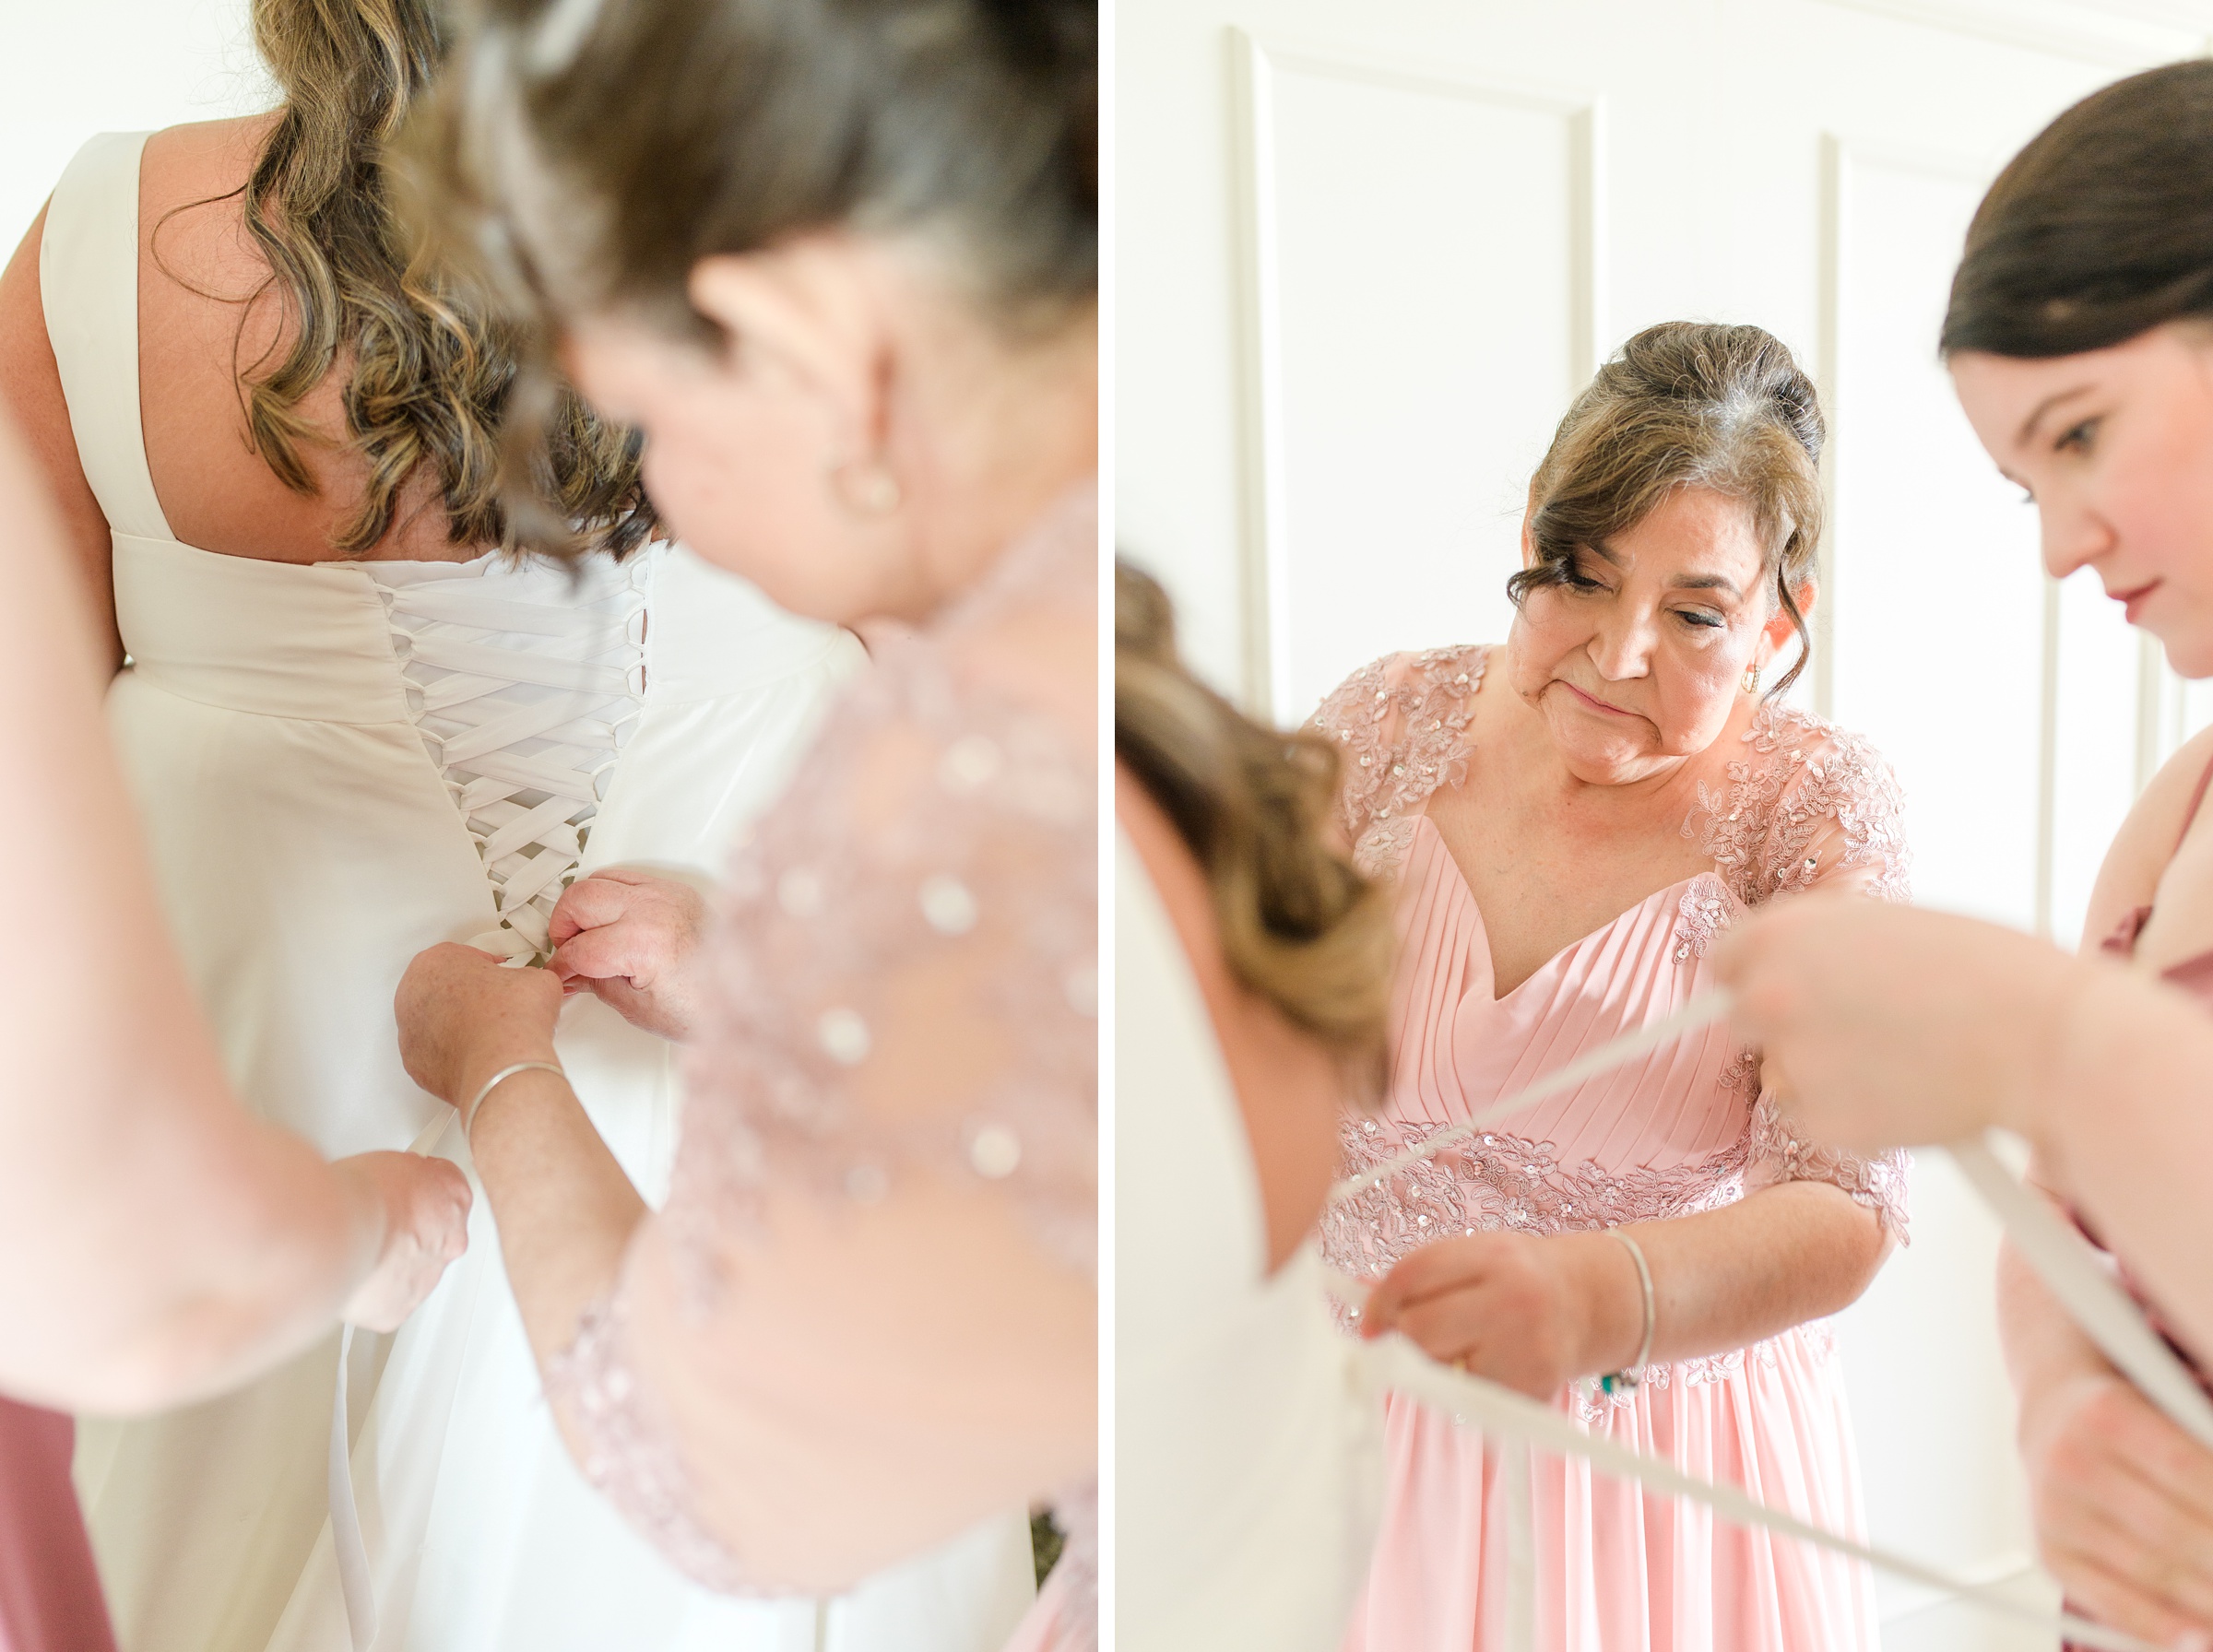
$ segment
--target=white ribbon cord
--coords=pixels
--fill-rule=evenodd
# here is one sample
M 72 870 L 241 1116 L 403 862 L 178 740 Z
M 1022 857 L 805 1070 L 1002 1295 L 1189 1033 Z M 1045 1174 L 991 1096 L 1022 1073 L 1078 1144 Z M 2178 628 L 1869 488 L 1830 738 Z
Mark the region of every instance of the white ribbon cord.
M 2067 1614 L 2054 1616 L 1987 1586 L 1970 1583 L 1914 1561 L 1836 1534 L 1761 1502 L 1736 1486 L 1697 1479 L 1665 1461 L 1587 1433 L 1568 1415 L 1495 1383 L 1440 1364 L 1395 1332 L 1362 1345 L 1362 1367 L 1378 1389 L 1389 1388 L 1462 1420 L 1492 1437 L 1588 1461 L 1598 1471 L 1702 1504 L 1734 1523 L 1791 1537 L 1984 1607 L 1994 1613 L 2044 1629 L 2097 1652 L 2165 1652 L 2151 1642 Z M 1352 1307 L 1366 1300 L 1366 1283 L 1333 1270 L 1326 1275 L 1333 1294 Z
M 2087 1240 L 2059 1219 L 2047 1203 L 2009 1173 L 1983 1142 L 1963 1140 L 1947 1149 L 1964 1176 L 1999 1217 L 2010 1239 L 2087 1336 L 2164 1414 L 2202 1445 L 2213 1449 L 2213 1405 L 2192 1374 L 2101 1264 Z
M 348 1396 L 349 1366 L 355 1329 L 350 1324 L 342 1329 L 329 1447 L 328 1496 L 334 1551 L 354 1652 L 370 1652 L 377 1633 L 377 1605 L 352 1487 Z
M 2162 1652 L 2149 1642 L 2069 1614 L 2052 1615 L 1989 1588 L 1843 1537 L 1764 1504 L 1737 1487 L 1696 1480 L 1668 1462 L 1588 1434 L 1563 1413 L 1494 1383 L 1439 1364 L 1395 1333 L 1364 1344 L 1363 1355 L 1378 1386 L 1393 1389 L 1478 1425 L 1487 1434 L 1588 1461 L 1604 1473 L 1698 1502 L 1736 1523 L 1796 1538 L 2041 1628 L 2095 1652 Z M 1967 1141 L 1947 1149 L 2025 1257 L 2085 1332 L 2176 1425 L 2213 1449 L 2213 1402 L 2096 1259 L 2089 1245 L 2002 1165 L 1982 1141 Z M 1352 1198 L 1458 1140 L 1729 1014 L 1732 999 L 1724 988 L 1698 995 L 1673 1016 L 1607 1043 L 1470 1118 L 1437 1133 L 1332 1188 L 1330 1203 Z M 1520 1651 L 1515 1607 L 1534 1583 L 1527 1506 L 1509 1480 L 1509 1645 Z M 1331 1293 L 1355 1311 L 1362 1309 L 1373 1282 L 1329 1269 Z
M 1339 1183 L 1329 1195 L 1331 1203 L 1353 1198 L 1416 1162 L 1433 1158 L 1438 1150 L 1554 1095 L 1563 1092 L 1726 1016 L 1732 1005 L 1728 992 L 1716 988 L 1696 996 L 1673 1015 L 1609 1042 L 1537 1080 L 1513 1095 L 1457 1124 L 1438 1131 L 1394 1156 Z
M 1508 1652 L 1535 1652 L 1536 1562 L 1533 1529 L 1533 1461 L 1526 1444 L 1501 1465 L 1507 1505 L 1508 1587 L 1505 1607 L 1505 1645 Z
M 345 1325 L 342 1332 L 331 1429 L 327 1484 L 327 1503 L 334 1555 L 354 1652 L 370 1652 L 379 1626 L 376 1599 L 351 1476 L 349 1405 L 349 1364 L 356 1327 Z M 407 1150 L 425 1157 L 434 1152 L 459 1116 L 450 1109 L 442 1109 Z

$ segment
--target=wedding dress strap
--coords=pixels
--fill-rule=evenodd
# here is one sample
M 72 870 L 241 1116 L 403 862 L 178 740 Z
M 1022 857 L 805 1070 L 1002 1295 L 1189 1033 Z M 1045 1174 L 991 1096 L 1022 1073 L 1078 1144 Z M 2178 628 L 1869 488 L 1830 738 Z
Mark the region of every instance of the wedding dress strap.
M 145 450 L 139 392 L 138 306 L 140 160 L 148 133 L 100 134 L 79 148 L 50 198 L 41 239 L 40 281 L 46 330 L 55 357 L 80 465 L 113 534 L 165 540 L 174 538 L 155 492 Z

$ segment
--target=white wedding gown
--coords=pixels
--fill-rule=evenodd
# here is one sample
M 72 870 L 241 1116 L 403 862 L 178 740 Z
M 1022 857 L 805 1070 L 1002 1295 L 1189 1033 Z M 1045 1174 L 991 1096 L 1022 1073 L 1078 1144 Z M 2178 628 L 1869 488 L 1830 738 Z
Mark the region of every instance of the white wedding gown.
M 1196 978 L 1144 866 L 1126 836 L 1117 837 L 1116 1162 L 1143 1170 L 1119 1178 L 1117 1209 L 1116 1635 L 1121 1652 L 1336 1652 L 1367 1572 L 1381 1492 L 1381 1401 L 1360 1373 L 1355 1343 L 1332 1324 L 1313 1238 L 1271 1273 L 1260 1186 L 1242 1115 Z
M 418 1142 L 467 1167 L 466 1144 L 400 1068 L 390 1009 L 395 985 L 416 950 L 446 938 L 531 954 L 567 876 L 616 862 L 716 871 L 742 820 L 774 800 L 835 686 L 860 664 L 844 632 L 795 620 L 684 550 L 661 546 L 582 572 L 506 562 L 277 564 L 187 547 L 170 534 L 145 461 L 138 415 L 136 306 L 138 136 L 110 135 L 81 150 L 52 198 L 41 266 L 45 312 L 85 471 L 113 530 L 116 608 L 130 662 L 110 695 L 112 731 L 137 802 L 169 923 L 242 1097 L 334 1156 Z M 1033 1595 L 1026 1517 L 1018 1510 L 834 1600 L 749 1600 L 713 1596 L 680 1578 L 587 1487 L 555 1435 L 480 1196 L 467 1254 L 396 1337 L 357 1336 L 350 1378 L 351 1469 L 385 1652 L 996 1652 Z M 82 1422 L 77 1477 L 124 1652 L 349 1652 L 353 1643 L 332 1550 L 328 1461 L 338 1337 L 229 1398 L 146 1420 Z M 649 1201 L 664 1194 L 679 1102 L 670 1050 L 586 997 L 563 1013 L 559 1052 L 594 1120 Z

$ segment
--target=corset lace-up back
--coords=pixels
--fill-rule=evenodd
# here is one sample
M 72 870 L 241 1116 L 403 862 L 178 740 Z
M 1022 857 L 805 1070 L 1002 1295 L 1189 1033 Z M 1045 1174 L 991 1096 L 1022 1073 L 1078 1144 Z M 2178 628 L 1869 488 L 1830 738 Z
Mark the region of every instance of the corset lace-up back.
M 487 581 L 484 562 L 456 570 L 425 563 L 368 565 L 388 616 L 409 715 L 470 834 L 493 888 L 499 927 L 471 938 L 474 945 L 528 961 L 544 956 L 552 908 L 579 868 L 593 820 L 613 783 L 619 759 L 644 705 L 648 601 L 657 553 L 649 551 L 621 566 L 594 562 L 574 572 L 544 564 L 506 571 L 506 578 Z

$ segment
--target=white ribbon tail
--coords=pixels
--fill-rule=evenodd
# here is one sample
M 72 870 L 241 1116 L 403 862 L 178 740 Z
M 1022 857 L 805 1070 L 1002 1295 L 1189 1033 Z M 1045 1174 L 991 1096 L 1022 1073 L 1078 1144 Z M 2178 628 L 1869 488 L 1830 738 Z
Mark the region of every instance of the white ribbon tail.
M 2151 1642 L 2066 1613 L 2055 1616 L 1987 1586 L 1968 1582 L 1903 1556 L 1837 1534 L 1761 1502 L 1738 1487 L 1695 1478 L 1663 1459 L 1637 1452 L 1588 1432 L 1556 1409 L 1489 1381 L 1439 1364 L 1395 1332 L 1367 1342 L 1365 1356 L 1376 1383 L 1450 1414 L 1457 1414 L 1489 1435 L 1587 1461 L 1603 1473 L 1701 1504 L 1732 1522 L 1788 1536 L 1979 1605 L 1994 1613 L 2028 1623 L 2096 1652 L 2164 1652 Z M 1355 1308 L 1366 1300 L 1367 1287 L 1353 1277 L 1331 1270 L 1324 1275 L 1333 1296 Z
M 329 1447 L 328 1497 L 334 1552 L 354 1652 L 370 1652 L 378 1629 L 376 1602 L 352 1485 L 348 1407 L 348 1376 L 355 1328 L 349 1324 L 342 1331 Z
M 1952 1143 L 1947 1150 L 1959 1168 L 2000 1220 L 2011 1240 L 2087 1336 L 2166 1415 L 2198 1442 L 2213 1449 L 2213 1405 L 2183 1362 L 2152 1329 L 2136 1305 L 2104 1269 L 2083 1236 L 2065 1225 L 2049 1205 L 2006 1169 L 1983 1140 Z
M 329 1448 L 327 1500 L 334 1554 L 354 1652 L 370 1652 L 379 1627 L 376 1600 L 351 1475 L 349 1407 L 349 1364 L 356 1328 L 343 1327 L 335 1389 Z M 458 1116 L 452 1109 L 443 1107 L 408 1150 L 417 1155 L 428 1155 L 438 1147 Z
M 1726 989 L 1715 988 L 1695 996 L 1675 1014 L 1601 1045 L 1481 1113 L 1436 1133 L 1393 1157 L 1339 1183 L 1329 1194 L 1332 1204 L 1352 1198 L 1414 1163 L 1433 1157 L 1436 1152 L 1546 1098 L 1567 1091 L 1728 1015 L 1733 1001 Z

